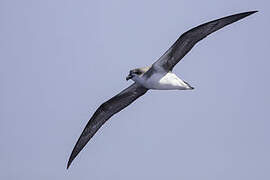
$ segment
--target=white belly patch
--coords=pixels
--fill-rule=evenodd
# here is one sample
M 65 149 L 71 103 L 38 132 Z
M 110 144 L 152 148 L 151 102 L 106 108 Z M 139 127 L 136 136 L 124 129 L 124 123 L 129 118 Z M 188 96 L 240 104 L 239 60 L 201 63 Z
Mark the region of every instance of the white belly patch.
M 172 90 L 176 89 L 181 90 L 190 89 L 190 86 L 184 82 L 184 81 L 177 77 L 174 73 L 170 72 L 169 72 L 164 76 L 163 76 L 160 74 L 155 74 L 145 81 L 145 82 L 144 86 L 150 89 L 165 90 Z

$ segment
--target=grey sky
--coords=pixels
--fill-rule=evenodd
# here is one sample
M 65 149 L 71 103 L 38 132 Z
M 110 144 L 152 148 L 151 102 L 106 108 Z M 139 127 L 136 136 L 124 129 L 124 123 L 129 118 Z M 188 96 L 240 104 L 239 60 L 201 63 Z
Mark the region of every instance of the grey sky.
M 135 1 L 118 0 L 93 2 L 87 1 L 55 0 L 38 1 L 32 0 L 0 0 L 0 7 L 0 97 L 0 178 L 10 180 L 25 179 L 90 179 L 103 180 L 107 179 L 120 180 L 154 179 L 159 180 L 169 179 L 202 180 L 255 180 L 270 180 L 270 146 L 269 135 L 270 119 L 269 50 L 270 14 L 268 1 L 225 0 L 221 1 L 212 0 L 196 1 L 187 0 L 163 1 L 152 0 L 148 1 L 139 0 Z M 195 87 L 195 91 L 151 91 L 107 122 L 88 144 L 75 160 L 68 171 L 65 169 L 68 158 L 75 143 L 89 118 L 99 105 L 129 85 L 124 79 L 130 69 L 149 65 L 165 52 L 174 41 L 185 31 L 204 22 L 225 16 L 251 10 L 259 10 L 260 12 L 231 25 L 211 35 L 201 42 L 175 67 L 174 72 Z

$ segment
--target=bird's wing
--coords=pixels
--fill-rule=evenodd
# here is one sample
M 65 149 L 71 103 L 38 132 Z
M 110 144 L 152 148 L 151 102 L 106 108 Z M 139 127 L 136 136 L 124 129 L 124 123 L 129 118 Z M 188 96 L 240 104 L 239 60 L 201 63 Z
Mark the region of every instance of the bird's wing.
M 147 92 L 148 89 L 145 88 L 141 86 L 136 83 L 133 83 L 133 84 L 118 94 L 102 104 L 96 111 L 87 124 L 79 138 L 70 156 L 67 166 L 67 168 L 69 167 L 71 163 L 87 143 L 94 135 L 103 124 L 112 116 L 126 107 L 138 98 Z
M 251 12 L 246 12 L 233 15 L 221 18 L 198 26 L 188 31 L 181 35 L 173 45 L 154 63 L 152 67 L 157 70 L 161 69 L 166 71 L 171 71 L 176 64 L 190 51 L 195 44 L 210 34 L 224 27 L 225 26 L 237 21 L 250 15 L 258 11 L 249 11 Z

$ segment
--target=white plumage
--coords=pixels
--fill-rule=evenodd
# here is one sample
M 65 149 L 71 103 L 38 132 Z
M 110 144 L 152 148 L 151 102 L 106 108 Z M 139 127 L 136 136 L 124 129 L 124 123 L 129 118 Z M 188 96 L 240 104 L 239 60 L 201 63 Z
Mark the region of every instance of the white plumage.
M 175 74 L 170 71 L 169 72 L 165 74 L 163 73 L 154 73 L 151 77 L 147 78 L 142 77 L 144 76 L 139 76 L 132 78 L 134 81 L 140 84 L 146 88 L 150 89 L 161 90 L 188 90 L 193 89 L 189 84 L 182 80 Z

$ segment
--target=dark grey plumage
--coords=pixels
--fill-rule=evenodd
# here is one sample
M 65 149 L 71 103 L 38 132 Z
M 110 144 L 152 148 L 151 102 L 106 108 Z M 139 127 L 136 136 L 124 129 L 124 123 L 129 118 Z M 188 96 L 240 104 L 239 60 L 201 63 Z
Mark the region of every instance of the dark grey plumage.
M 94 135 L 98 130 L 109 118 L 129 105 L 138 98 L 147 92 L 148 89 L 145 88 L 141 86 L 136 83 L 133 83 L 133 84 L 112 98 L 101 105 L 96 111 L 87 124 L 81 135 L 78 140 L 72 152 L 68 162 L 67 167 L 68 168 L 74 159 L 87 143 Z
M 188 31 L 181 35 L 173 45 L 154 63 L 152 67 L 155 70 L 160 70 L 161 68 L 167 72 L 172 70 L 175 65 L 190 51 L 195 44 L 212 33 L 224 27 L 225 26 L 237 21 L 250 15 L 257 12 L 258 11 L 249 11 L 251 12 L 246 12 L 233 15 L 221 18 L 204 24 L 198 26 Z M 150 69 L 149 73 L 154 70 Z M 147 71 L 146 76 L 149 76 Z
M 152 76 L 157 71 L 164 73 L 171 71 L 176 64 L 190 51 L 195 44 L 210 34 L 220 29 L 225 26 L 237 21 L 254 13 L 258 11 L 250 11 L 225 17 L 220 19 L 209 22 L 196 27 L 186 32 L 180 36 L 177 40 L 151 67 L 140 68 L 132 70 L 127 78 L 127 80 L 131 78 L 135 74 L 148 78 Z M 147 92 L 147 89 L 140 85 L 135 83 L 130 86 L 106 102 L 101 105 L 96 111 L 87 124 L 81 135 L 78 140 L 72 152 L 68 162 L 67 167 L 68 168 L 74 159 L 87 143 L 94 135 L 103 124 L 112 116 L 126 107 L 138 98 Z

